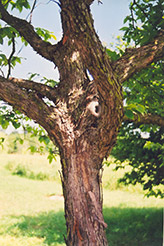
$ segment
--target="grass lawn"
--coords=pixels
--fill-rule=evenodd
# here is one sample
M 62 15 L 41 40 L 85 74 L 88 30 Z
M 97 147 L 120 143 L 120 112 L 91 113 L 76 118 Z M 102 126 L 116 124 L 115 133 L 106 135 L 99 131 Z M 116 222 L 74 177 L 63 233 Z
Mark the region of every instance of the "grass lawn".
M 45 156 L 25 154 L 27 155 L 16 154 L 10 155 L 1 153 L 0 156 L 0 246 L 60 246 L 65 245 L 63 236 L 66 232 L 63 208 L 63 202 L 61 186 L 58 171 L 60 168 L 59 161 L 50 165 Z M 104 175 L 104 213 L 105 221 L 108 225 L 107 231 L 107 236 L 110 246 L 162 246 L 162 212 L 163 200 L 155 198 L 144 198 L 142 193 L 140 187 L 133 187 L 127 188 L 121 187 L 118 189 L 116 181 L 120 173 L 113 172 L 111 167 L 105 168 Z

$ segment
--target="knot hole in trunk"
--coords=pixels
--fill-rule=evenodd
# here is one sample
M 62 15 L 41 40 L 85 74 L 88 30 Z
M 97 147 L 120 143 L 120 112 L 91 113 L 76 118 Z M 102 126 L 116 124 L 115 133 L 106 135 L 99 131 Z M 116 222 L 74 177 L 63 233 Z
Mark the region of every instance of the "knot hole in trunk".
M 87 104 L 87 108 L 90 112 L 90 113 L 96 117 L 99 117 L 101 113 L 101 105 L 100 104 L 97 96 L 94 96 L 92 100 Z

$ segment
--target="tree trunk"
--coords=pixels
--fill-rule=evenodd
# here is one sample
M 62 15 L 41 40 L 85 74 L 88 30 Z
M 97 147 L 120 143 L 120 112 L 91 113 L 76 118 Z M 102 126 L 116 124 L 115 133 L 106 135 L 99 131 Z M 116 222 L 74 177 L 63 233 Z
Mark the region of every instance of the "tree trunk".
M 63 176 L 62 180 L 64 199 L 65 197 L 65 215 L 67 227 L 67 235 L 66 244 L 70 246 L 75 246 L 100 245 L 98 246 L 108 245 L 106 238 L 104 229 L 106 225 L 103 218 L 102 211 L 102 195 L 100 187 L 101 187 L 101 177 L 100 173 L 102 160 L 94 158 L 91 145 L 89 146 L 83 139 L 79 144 L 76 140 L 73 147 L 66 150 L 66 153 L 61 152 L 61 157 Z
M 98 68 L 95 71 L 94 79 L 90 79 L 80 54 L 76 46 L 68 46 L 73 48 L 67 54 L 61 62 L 61 66 L 59 68 L 61 81 L 59 87 L 60 98 L 63 98 L 56 104 L 59 114 L 58 124 L 60 127 L 60 147 L 59 145 L 62 167 L 62 178 L 63 192 L 65 200 L 65 215 L 67 227 L 67 235 L 66 244 L 69 246 L 104 246 L 108 245 L 104 229 L 107 226 L 104 221 L 102 211 L 102 202 L 101 179 L 102 162 L 105 156 L 107 156 L 112 147 L 115 142 L 122 115 L 122 108 L 121 85 L 116 91 L 114 86 L 111 85 L 110 77 L 108 73 L 102 69 L 101 75 L 96 75 Z
M 65 215 L 67 227 L 67 233 L 66 244 L 69 246 L 104 246 L 108 245 L 104 229 L 107 225 L 104 221 L 102 211 L 102 202 L 101 179 L 102 161 L 108 154 L 115 142 L 122 115 L 122 98 L 121 87 L 115 76 L 106 53 L 99 40 L 97 35 L 94 30 L 93 23 L 89 8 L 78 2 L 68 1 L 69 5 L 66 5 L 67 1 L 62 1 L 62 10 L 61 14 L 64 33 L 61 46 L 61 52 L 58 61 L 58 67 L 60 75 L 60 82 L 58 90 L 60 100 L 56 102 L 56 109 L 59 115 L 57 123 L 59 127 L 58 141 L 59 145 L 62 167 L 62 178 L 63 192 L 65 200 Z

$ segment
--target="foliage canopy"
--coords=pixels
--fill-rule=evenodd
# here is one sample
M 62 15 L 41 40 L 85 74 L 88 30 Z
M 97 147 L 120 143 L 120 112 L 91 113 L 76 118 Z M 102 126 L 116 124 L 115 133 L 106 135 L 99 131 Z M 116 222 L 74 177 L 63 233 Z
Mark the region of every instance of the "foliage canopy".
M 158 125 L 158 121 L 154 124 L 150 121 L 145 122 L 141 120 L 143 115 L 151 115 L 164 117 L 164 61 L 163 57 L 160 61 L 154 62 L 146 68 L 136 74 L 124 83 L 124 91 L 125 111 L 126 121 L 124 122 L 119 134 L 117 143 L 112 151 L 112 155 L 116 158 L 117 168 L 115 169 L 122 168 L 127 165 L 131 165 L 131 171 L 127 172 L 119 181 L 128 184 L 134 184 L 138 183 L 142 184 L 147 196 L 153 195 L 163 197 L 164 193 L 163 187 L 164 183 L 164 127 Z M 164 1 L 155 1 L 139 0 L 137 1 L 132 1 L 130 5 L 130 15 L 125 18 L 124 23 L 128 23 L 128 26 L 121 28 L 124 32 L 123 40 L 128 44 L 141 45 L 141 46 L 151 41 L 156 36 L 159 31 L 164 31 Z M 138 118 L 137 122 L 132 122 L 136 117 Z

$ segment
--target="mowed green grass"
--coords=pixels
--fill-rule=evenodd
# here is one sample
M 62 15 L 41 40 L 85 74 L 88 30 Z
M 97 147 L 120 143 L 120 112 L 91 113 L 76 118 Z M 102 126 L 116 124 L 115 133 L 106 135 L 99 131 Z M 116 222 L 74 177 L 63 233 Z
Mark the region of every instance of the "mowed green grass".
M 60 168 L 59 157 L 56 163 L 49 164 L 45 155 L 21 155 L 16 154 L 12 155 L 4 154 L 0 154 L 0 246 L 60 246 L 65 245 L 64 240 L 64 235 L 66 235 L 66 231 L 64 215 L 64 202 L 62 196 L 62 192 L 59 172 Z M 112 172 L 112 166 L 104 169 L 104 175 L 103 183 L 104 191 L 104 214 L 105 222 L 109 225 L 106 231 L 109 244 L 109 246 L 162 246 L 162 213 L 163 201 L 155 198 L 144 198 L 143 194 L 140 187 L 118 187 L 116 180 L 120 176 L 122 171 L 118 172 Z M 34 175 L 34 179 L 12 174 L 13 168 L 18 166 L 27 167 Z M 47 178 L 44 180 L 35 179 L 40 172 L 45 173 Z

